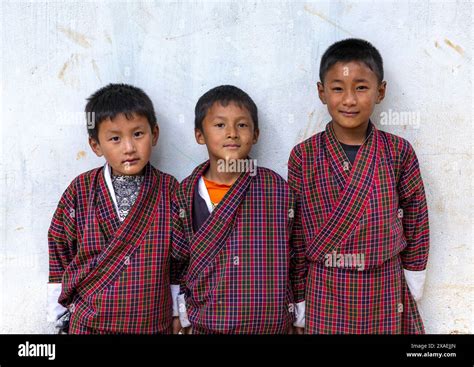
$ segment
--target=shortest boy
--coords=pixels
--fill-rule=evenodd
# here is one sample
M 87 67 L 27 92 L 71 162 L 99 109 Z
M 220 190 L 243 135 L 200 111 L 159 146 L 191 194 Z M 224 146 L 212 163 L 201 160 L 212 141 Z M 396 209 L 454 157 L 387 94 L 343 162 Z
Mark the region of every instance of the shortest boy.
M 198 144 L 206 145 L 210 159 L 200 165 L 180 185 L 173 203 L 173 230 L 172 255 L 179 265 L 181 277 L 182 293 L 178 298 L 181 323 L 183 327 L 191 326 L 194 334 L 224 333 L 231 334 L 280 334 L 290 332 L 294 320 L 294 309 L 297 314 L 296 326 L 300 326 L 297 332 L 302 333 L 304 322 L 304 284 L 305 262 L 298 224 L 294 221 L 295 199 L 286 182 L 277 174 L 269 169 L 258 167 L 249 156 L 252 145 L 256 143 L 259 135 L 257 108 L 252 99 L 243 91 L 233 86 L 219 86 L 205 93 L 198 101 L 195 110 L 195 136 Z
M 170 333 L 172 326 L 172 296 L 170 290 L 170 253 L 171 199 L 178 183 L 173 177 L 154 168 L 149 161 L 152 149 L 157 143 L 159 131 L 152 102 L 142 90 L 129 85 L 111 84 L 99 90 L 90 97 L 86 106 L 88 121 L 89 144 L 97 156 L 105 156 L 105 165 L 82 174 L 73 180 L 62 196 L 54 215 L 48 234 L 50 271 L 48 289 L 48 319 L 53 322 L 70 318 L 68 332 L 74 334 L 115 333 Z

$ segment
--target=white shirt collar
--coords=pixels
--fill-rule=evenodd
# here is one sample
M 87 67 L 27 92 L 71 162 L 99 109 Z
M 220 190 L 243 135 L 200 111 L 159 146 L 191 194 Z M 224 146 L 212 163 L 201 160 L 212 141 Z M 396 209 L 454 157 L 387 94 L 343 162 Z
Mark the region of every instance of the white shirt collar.
M 204 180 L 202 176 L 199 178 L 198 185 L 198 190 L 199 194 L 201 197 L 205 202 L 209 211 L 211 214 L 214 208 L 212 203 L 206 186 Z
M 107 162 L 104 166 L 104 178 L 108 189 L 113 201 L 117 214 L 120 218 L 119 214 L 119 211 L 115 193 L 112 182 L 111 175 L 111 167 L 110 167 Z

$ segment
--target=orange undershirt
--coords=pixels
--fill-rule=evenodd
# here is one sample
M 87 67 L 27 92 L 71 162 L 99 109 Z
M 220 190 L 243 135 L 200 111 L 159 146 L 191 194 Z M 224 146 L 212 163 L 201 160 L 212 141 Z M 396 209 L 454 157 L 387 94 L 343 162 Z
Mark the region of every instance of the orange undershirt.
M 211 201 L 214 207 L 218 205 L 218 204 L 222 199 L 228 191 L 232 185 L 229 185 L 221 184 L 208 180 L 203 176 L 202 176 L 206 187 L 208 191 Z

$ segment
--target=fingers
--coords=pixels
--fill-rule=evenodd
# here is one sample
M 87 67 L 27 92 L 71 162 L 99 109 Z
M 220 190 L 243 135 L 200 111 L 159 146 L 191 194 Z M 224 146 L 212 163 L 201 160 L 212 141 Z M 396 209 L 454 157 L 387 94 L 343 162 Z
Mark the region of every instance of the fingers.
M 172 326 L 172 333 L 175 334 L 179 334 L 179 333 L 182 329 L 182 327 L 178 317 L 173 317 Z
M 299 335 L 303 335 L 304 333 L 304 328 L 296 327 L 294 327 L 294 334 Z

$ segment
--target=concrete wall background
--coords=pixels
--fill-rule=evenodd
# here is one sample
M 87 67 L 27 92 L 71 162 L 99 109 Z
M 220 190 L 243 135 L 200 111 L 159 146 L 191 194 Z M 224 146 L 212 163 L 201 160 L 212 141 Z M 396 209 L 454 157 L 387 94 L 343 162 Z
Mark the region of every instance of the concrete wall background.
M 198 97 L 208 89 L 219 84 L 234 84 L 249 92 L 259 107 L 262 137 L 253 152 L 260 165 L 271 167 L 286 178 L 286 163 L 291 148 L 298 142 L 323 129 L 329 117 L 316 92 L 320 56 L 331 43 L 347 37 L 365 38 L 374 43 L 384 57 L 388 95 L 375 112 L 374 120 L 389 110 L 414 114 L 419 124 L 381 126 L 381 128 L 406 138 L 414 145 L 420 161 L 430 208 L 432 243 L 424 298 L 419 304 L 428 333 L 472 333 L 474 329 L 473 315 L 472 162 L 472 73 L 473 11 L 471 2 L 263 2 L 211 1 L 193 2 L 120 2 L 108 1 L 48 3 L 11 1 L 0 4 L 1 45 L 0 132 L 1 213 L 0 264 L 0 333 L 42 333 L 52 331 L 45 318 L 46 288 L 48 274 L 47 229 L 60 196 L 71 180 L 80 173 L 104 163 L 89 150 L 82 111 L 87 97 L 96 89 L 110 82 L 127 82 L 143 88 L 153 99 L 161 129 L 159 144 L 151 159 L 155 165 L 181 180 L 206 157 L 205 149 L 195 143 L 193 132 L 193 109 Z

